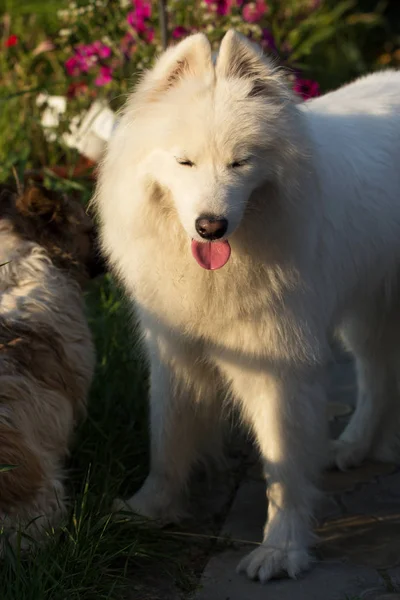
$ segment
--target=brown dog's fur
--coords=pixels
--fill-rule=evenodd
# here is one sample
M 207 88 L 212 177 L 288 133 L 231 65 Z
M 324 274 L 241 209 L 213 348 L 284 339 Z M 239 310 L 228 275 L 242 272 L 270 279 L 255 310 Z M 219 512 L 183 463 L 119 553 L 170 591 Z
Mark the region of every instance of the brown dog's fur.
M 96 237 L 92 222 L 79 202 L 37 186 L 29 186 L 21 195 L 6 186 L 0 186 L 0 313 L 0 463 L 15 466 L 11 471 L 0 473 L 0 525 L 13 542 L 17 539 L 16 530 L 28 528 L 29 537 L 41 538 L 47 527 L 56 525 L 65 509 L 61 462 L 68 453 L 69 441 L 75 422 L 85 414 L 86 401 L 94 366 L 94 350 L 85 316 L 81 287 L 91 277 L 102 271 L 102 264 L 96 254 Z

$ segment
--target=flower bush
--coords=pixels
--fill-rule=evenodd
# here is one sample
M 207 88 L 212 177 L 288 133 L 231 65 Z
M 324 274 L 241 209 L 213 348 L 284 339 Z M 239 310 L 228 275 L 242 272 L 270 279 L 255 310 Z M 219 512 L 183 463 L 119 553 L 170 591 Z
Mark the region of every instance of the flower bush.
M 105 93 L 116 87 L 126 92 L 126 82 L 131 82 L 132 74 L 149 66 L 157 53 L 161 50 L 161 44 L 156 3 L 145 0 L 123 1 L 113 7 L 118 18 L 113 18 L 104 31 L 104 13 L 110 5 L 102 0 L 95 0 L 80 6 L 73 2 L 65 9 L 57 11 L 63 27 L 59 31 L 58 45 L 68 56 L 64 62 L 66 74 L 75 80 L 70 88 L 81 94 L 84 84 L 99 87 L 109 86 Z M 303 83 L 302 69 L 296 67 L 296 60 L 291 65 L 290 56 L 293 47 L 290 30 L 284 32 L 281 25 L 289 18 L 298 25 L 304 20 L 317 18 L 316 12 L 321 8 L 318 1 L 300 0 L 294 9 L 289 7 L 291 2 L 231 0 L 208 0 L 189 2 L 182 0 L 170 0 L 168 7 L 171 40 L 176 41 L 193 32 L 204 31 L 216 44 L 230 27 L 234 27 L 250 38 L 261 43 L 264 49 L 294 68 L 293 75 L 293 88 L 305 99 L 319 94 L 318 82 Z M 92 27 L 83 28 L 81 20 L 86 23 L 89 18 Z M 98 33 L 98 39 L 93 39 L 94 32 Z M 79 78 L 82 85 L 75 85 Z M 83 44 L 82 37 L 86 38 Z
M 78 0 L 63 5 L 57 0 L 48 0 L 49 14 L 41 20 L 30 11 L 18 16 L 3 15 L 0 25 L 0 103 L 7 102 L 0 114 L 0 127 L 9 125 L 10 119 L 20 124 L 21 132 L 14 129 L 0 143 L 0 162 L 5 170 L 24 159 L 24 164 L 48 164 L 62 160 L 73 160 L 61 143 L 52 143 L 51 152 L 40 128 L 40 109 L 34 104 L 37 93 L 41 91 L 68 97 L 68 110 L 60 125 L 60 133 L 67 132 L 72 117 L 88 109 L 94 98 L 107 100 L 114 110 L 118 109 L 141 71 L 149 67 L 162 48 L 158 9 L 160 3 L 149 0 Z M 278 63 L 286 67 L 290 84 L 301 99 L 307 100 L 367 69 L 367 65 L 362 61 L 361 48 L 367 44 L 366 37 L 384 23 L 379 12 L 366 13 L 355 9 L 355 0 L 167 0 L 168 38 L 173 43 L 196 31 L 204 31 L 215 49 L 228 28 L 234 28 L 252 40 L 257 41 Z M 390 52 L 382 51 L 371 66 L 400 61 L 398 46 L 392 39 Z
M 169 0 L 167 6 L 170 28 L 169 35 L 171 40 L 176 41 L 193 32 L 204 31 L 215 46 L 227 30 L 233 27 L 262 45 L 265 50 L 290 69 L 293 89 L 305 100 L 320 93 L 319 83 L 308 74 L 307 61 L 315 46 L 334 37 L 343 26 L 342 19 L 349 7 L 349 1 L 339 2 L 332 8 L 321 0 L 196 0 L 189 2 L 185 0 Z M 157 12 L 158 3 L 147 0 L 122 0 L 118 2 L 106 2 L 102 0 L 91 0 L 79 6 L 73 1 L 68 8 L 57 11 L 62 24 L 59 34 L 58 45 L 68 56 L 64 63 L 67 76 L 81 80 L 82 86 L 71 88 L 81 93 L 85 82 L 88 90 L 94 86 L 108 88 L 103 92 L 109 96 L 127 91 L 136 73 L 149 66 L 161 48 L 161 43 Z M 98 95 L 104 94 L 98 89 Z

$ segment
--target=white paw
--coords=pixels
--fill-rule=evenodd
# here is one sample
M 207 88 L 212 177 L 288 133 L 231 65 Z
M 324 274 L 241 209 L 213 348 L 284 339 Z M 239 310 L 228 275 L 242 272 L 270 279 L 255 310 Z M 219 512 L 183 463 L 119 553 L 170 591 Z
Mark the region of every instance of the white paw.
M 171 497 L 165 487 L 159 489 L 152 480 L 146 482 L 138 492 L 129 499 L 125 500 L 119 499 L 115 500 L 112 508 L 113 512 L 129 512 L 157 522 L 162 525 L 179 522 L 186 516 L 180 505 L 176 497 Z
M 364 446 L 357 442 L 346 441 L 339 439 L 331 442 L 331 465 L 337 467 L 341 470 L 344 471 L 350 468 L 359 466 L 366 457 L 367 452 Z
M 238 566 L 237 571 L 240 573 L 245 572 L 250 579 L 257 579 L 262 583 L 266 583 L 269 579 L 286 574 L 290 577 L 295 579 L 300 573 L 306 570 L 310 567 L 310 557 L 308 551 L 304 549 L 277 548 L 262 544 L 256 549 L 242 559 Z

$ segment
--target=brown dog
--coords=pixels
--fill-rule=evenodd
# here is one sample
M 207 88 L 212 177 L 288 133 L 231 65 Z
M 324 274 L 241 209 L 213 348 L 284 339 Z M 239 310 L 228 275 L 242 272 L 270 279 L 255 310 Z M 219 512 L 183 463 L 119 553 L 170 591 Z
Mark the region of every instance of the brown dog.
M 4 185 L 0 188 L 0 463 L 16 467 L 0 474 L 0 526 L 13 544 L 17 538 L 16 531 L 26 529 L 30 537 L 40 539 L 47 527 L 56 525 L 65 509 L 65 499 L 62 469 L 63 460 L 68 453 L 69 440 L 76 420 L 84 415 L 88 392 L 93 373 L 95 357 L 90 333 L 85 316 L 81 287 L 90 277 L 100 273 L 103 267 L 96 254 L 96 241 L 93 224 L 78 201 L 66 198 L 39 186 L 29 187 L 20 195 Z M 29 540 L 22 538 L 24 546 L 29 546 Z

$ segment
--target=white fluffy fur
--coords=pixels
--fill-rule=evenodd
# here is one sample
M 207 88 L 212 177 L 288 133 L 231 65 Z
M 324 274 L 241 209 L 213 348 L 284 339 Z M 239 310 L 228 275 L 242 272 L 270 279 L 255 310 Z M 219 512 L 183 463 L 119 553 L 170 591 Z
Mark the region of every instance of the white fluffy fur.
M 399 364 L 399 292 L 397 275 L 400 258 L 400 72 L 388 71 L 371 75 L 306 104 L 296 101 L 276 70 L 261 53 L 233 31 L 224 37 L 215 67 L 207 39 L 200 34 L 190 37 L 165 53 L 137 87 L 128 102 L 101 169 L 100 182 L 95 200 L 101 220 L 103 248 L 138 309 L 151 369 L 152 470 L 141 490 L 127 502 L 132 510 L 156 518 L 170 519 L 178 516 L 180 497 L 192 463 L 211 444 L 211 431 L 220 416 L 219 392 L 224 392 L 241 407 L 244 420 L 252 427 L 265 467 L 269 505 L 263 544 L 242 561 L 238 568 L 263 582 L 283 570 L 293 577 L 308 567 L 312 517 L 318 477 L 328 457 L 324 377 L 332 333 L 339 332 L 356 355 L 360 382 L 359 404 L 352 421 L 334 448 L 336 464 L 343 468 L 356 464 L 368 455 L 387 460 L 394 459 L 400 402 L 397 375 Z M 200 214 L 213 212 L 228 219 L 232 257 L 220 271 L 203 271 L 190 254 L 191 238 L 198 239 L 193 223 Z M 230 162 L 249 157 L 249 163 L 238 169 L 228 168 Z M 176 158 L 191 159 L 193 167 L 178 165 Z

